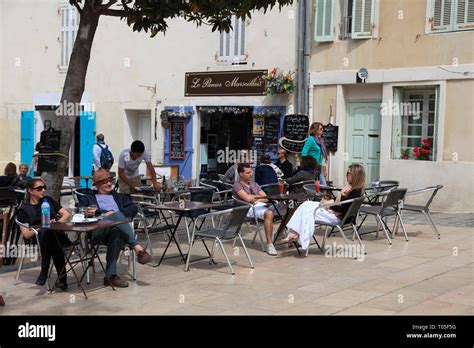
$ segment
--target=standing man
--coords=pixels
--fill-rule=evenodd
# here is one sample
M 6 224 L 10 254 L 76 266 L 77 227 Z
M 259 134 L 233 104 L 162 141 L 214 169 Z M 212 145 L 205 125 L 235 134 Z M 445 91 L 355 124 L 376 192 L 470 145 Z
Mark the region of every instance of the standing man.
M 130 148 L 125 149 L 120 153 L 118 165 L 119 183 L 120 192 L 125 193 L 134 193 L 136 187 L 141 185 L 141 180 L 138 168 L 142 161 L 145 161 L 147 168 L 151 175 L 152 183 L 156 191 L 160 191 L 161 186 L 157 181 L 156 174 L 142 141 L 137 140 L 132 143 Z
M 94 172 L 101 168 L 110 170 L 113 164 L 113 156 L 109 149 L 108 145 L 105 144 L 104 137 L 103 133 L 96 136 L 97 143 L 93 145 L 93 156 Z M 102 153 L 105 149 L 104 157 Z
M 277 153 L 277 160 L 275 164 L 283 173 L 283 179 L 287 179 L 287 178 L 291 177 L 293 170 L 293 165 L 288 161 L 287 157 L 287 153 L 285 149 L 280 148 Z

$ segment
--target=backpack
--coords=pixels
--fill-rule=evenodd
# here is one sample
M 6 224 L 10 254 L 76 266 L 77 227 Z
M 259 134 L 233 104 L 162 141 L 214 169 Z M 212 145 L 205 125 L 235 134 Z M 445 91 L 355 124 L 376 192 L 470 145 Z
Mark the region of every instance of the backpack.
M 105 148 L 98 143 L 96 144 L 102 149 L 100 157 L 100 164 L 102 168 L 110 169 L 112 166 L 114 162 L 114 158 L 111 152 L 108 148 L 108 145 L 105 145 Z

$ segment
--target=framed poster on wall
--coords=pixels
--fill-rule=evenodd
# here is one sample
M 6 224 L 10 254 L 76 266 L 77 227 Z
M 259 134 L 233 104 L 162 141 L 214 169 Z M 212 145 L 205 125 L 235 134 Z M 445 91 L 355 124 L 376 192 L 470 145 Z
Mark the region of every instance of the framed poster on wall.
M 170 145 L 169 156 L 170 159 L 185 159 L 185 121 L 180 120 L 176 121 L 171 119 L 170 126 L 170 140 L 169 147 Z

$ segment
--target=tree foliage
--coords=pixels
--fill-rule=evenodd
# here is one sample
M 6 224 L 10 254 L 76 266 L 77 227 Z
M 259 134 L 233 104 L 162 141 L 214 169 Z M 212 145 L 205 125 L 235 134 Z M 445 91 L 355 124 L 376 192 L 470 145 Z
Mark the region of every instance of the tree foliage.
M 112 0 L 105 4 L 100 0 L 84 0 L 85 1 L 95 1 L 97 7 L 102 15 L 116 16 L 120 17 L 126 21 L 128 25 L 132 27 L 133 31 L 141 31 L 150 32 L 151 38 L 160 32 L 165 33 L 168 27 L 167 21 L 174 18 L 180 17 L 199 26 L 202 24 L 212 26 L 212 32 L 217 30 L 229 32 L 231 28 L 231 16 L 235 15 L 240 18 L 251 18 L 251 12 L 255 10 L 263 10 L 266 14 L 266 11 L 278 5 L 280 10 L 283 6 L 292 4 L 294 0 L 197 0 Z M 69 1 L 80 10 L 80 5 L 83 0 L 71 0 Z

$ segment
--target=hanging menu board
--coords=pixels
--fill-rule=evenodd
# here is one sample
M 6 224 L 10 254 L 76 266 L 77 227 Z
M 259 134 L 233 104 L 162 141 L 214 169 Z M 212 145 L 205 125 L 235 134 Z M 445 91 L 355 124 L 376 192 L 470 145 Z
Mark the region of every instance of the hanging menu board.
M 173 121 L 173 119 L 170 123 L 170 144 L 169 159 L 185 159 L 185 121 Z
M 39 153 L 38 160 L 37 175 L 41 175 L 43 171 L 44 172 L 55 172 L 57 171 L 59 156 L 51 155 L 55 153 L 59 153 L 60 149 L 60 145 L 61 131 L 57 131 L 50 127 L 48 130 L 41 132 Z M 50 155 L 41 155 L 43 154 L 52 154 Z
M 295 142 L 281 138 L 279 142 L 280 146 L 284 148 L 286 151 L 296 153 L 301 153 L 302 150 L 305 142 Z
M 327 124 L 329 125 L 324 126 L 324 131 L 322 135 L 323 140 L 327 150 L 330 151 L 337 151 L 338 135 L 338 126 L 335 126 L 331 124 Z

